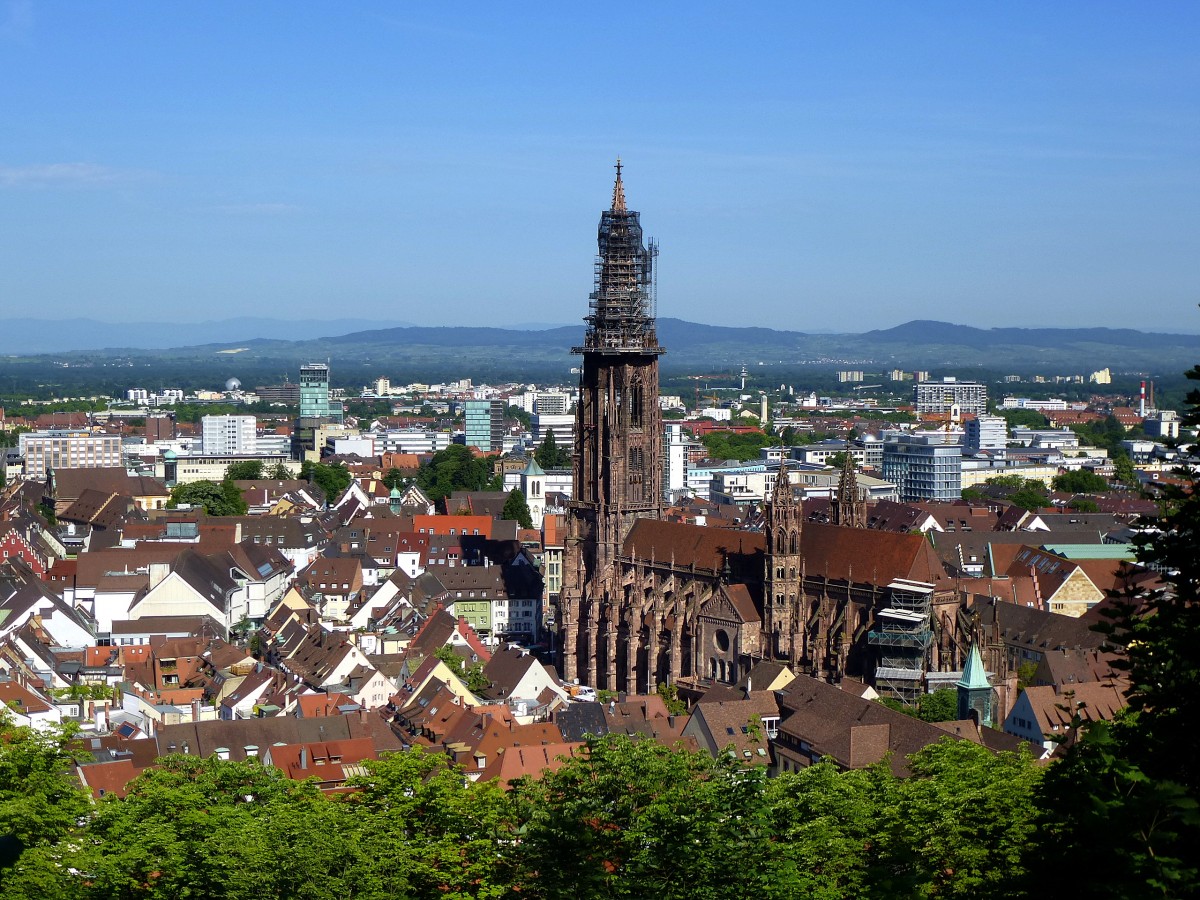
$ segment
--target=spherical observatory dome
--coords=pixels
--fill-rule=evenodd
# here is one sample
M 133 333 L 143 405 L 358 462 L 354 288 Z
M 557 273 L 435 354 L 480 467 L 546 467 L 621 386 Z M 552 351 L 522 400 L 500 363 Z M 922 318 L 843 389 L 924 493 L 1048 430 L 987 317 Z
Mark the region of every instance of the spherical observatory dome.
M 237 391 L 241 389 L 241 383 L 239 379 L 235 378 L 230 378 L 225 385 L 225 390 L 229 392 Z

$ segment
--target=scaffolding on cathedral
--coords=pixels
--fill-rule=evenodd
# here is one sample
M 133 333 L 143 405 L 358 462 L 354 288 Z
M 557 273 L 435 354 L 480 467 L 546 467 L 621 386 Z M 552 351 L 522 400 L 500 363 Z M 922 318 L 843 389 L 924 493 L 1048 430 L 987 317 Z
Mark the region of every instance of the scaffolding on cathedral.
M 889 584 L 889 605 L 877 612 L 877 627 L 868 633 L 868 643 L 878 654 L 874 680 L 876 689 L 880 695 L 914 706 L 924 691 L 924 682 L 932 638 L 931 621 L 934 584 L 899 579 Z
M 626 208 L 619 160 L 611 208 L 602 212 L 598 233 L 598 250 L 594 272 L 594 290 L 589 296 L 589 314 L 585 319 L 588 324 L 583 347 L 573 348 L 578 354 L 584 351 L 662 353 L 655 331 L 656 301 L 655 260 L 658 253 L 658 246 L 653 240 L 645 247 L 639 213 Z

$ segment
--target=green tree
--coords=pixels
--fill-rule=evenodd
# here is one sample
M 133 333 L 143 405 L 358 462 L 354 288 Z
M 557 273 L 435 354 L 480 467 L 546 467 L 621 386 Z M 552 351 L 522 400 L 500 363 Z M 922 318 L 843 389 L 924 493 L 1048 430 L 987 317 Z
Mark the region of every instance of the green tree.
M 1139 559 L 1160 568 L 1165 588 L 1116 598 L 1105 630 L 1113 641 L 1125 646 L 1129 680 L 1128 709 L 1110 722 L 1086 722 L 1077 713 L 1069 750 L 1047 774 L 1039 800 L 1043 836 L 1042 849 L 1031 869 L 1030 883 L 1048 894 L 1069 889 L 1082 896 L 1110 898 L 1137 896 L 1190 897 L 1200 896 L 1200 867 L 1195 849 L 1200 845 L 1200 775 L 1187 750 L 1200 742 L 1200 698 L 1195 689 L 1200 677 L 1200 537 L 1200 480 L 1188 470 L 1177 470 L 1181 485 L 1164 485 L 1164 512 L 1157 532 L 1140 540 Z M 1200 425 L 1200 390 L 1190 390 L 1185 425 Z M 1056 868 L 1065 859 L 1071 860 L 1074 877 Z M 1186 373 L 1190 380 L 1200 380 L 1199 366 Z
M 485 490 L 492 478 L 491 457 L 476 457 L 469 448 L 461 444 L 454 444 L 434 454 L 429 463 L 422 466 L 417 475 L 418 486 L 435 502 L 444 508 L 446 498 L 456 491 L 472 491 Z
M 524 837 L 510 851 L 518 862 L 520 882 L 528 882 L 531 895 L 547 898 L 654 896 L 663 900 L 757 896 L 756 885 L 767 882 L 757 866 L 766 842 L 761 829 L 765 774 L 761 767 L 745 768 L 724 758 L 715 762 L 705 754 L 670 749 L 651 741 L 612 736 L 589 741 L 587 754 L 572 759 L 539 782 L 520 782 L 513 790 L 518 828 Z
M 445 645 L 434 650 L 434 656 L 444 662 L 451 671 L 462 680 L 472 692 L 479 693 L 492 685 L 483 673 L 483 663 L 478 661 L 468 666 L 463 658 L 450 645 Z
M 663 701 L 670 715 L 686 715 L 688 711 L 686 702 L 679 697 L 677 686 L 673 683 L 660 683 L 657 687 L 656 692 Z
M 840 451 L 829 456 L 826 460 L 825 466 L 831 466 L 839 470 L 844 466 L 847 455 L 847 451 Z M 855 468 L 857 468 L 857 464 L 855 464 Z
M 1097 493 L 1109 490 L 1109 485 L 1106 479 L 1086 469 L 1080 469 L 1055 476 L 1052 480 L 1052 488 L 1056 491 L 1071 493 Z
M 1131 488 L 1137 488 L 1141 485 L 1129 455 L 1123 452 L 1113 454 L 1112 459 L 1115 471 L 1114 477 L 1117 482 Z
M 739 433 L 728 431 L 712 431 L 700 438 L 710 457 L 716 459 L 733 459 L 741 461 L 759 458 L 761 449 L 778 443 L 779 439 L 760 432 Z
M 516 521 L 521 528 L 532 529 L 533 525 L 531 513 L 524 494 L 517 488 L 513 488 L 509 493 L 503 508 L 500 518 L 504 520 Z
M 572 464 L 572 458 L 570 450 L 563 448 L 559 448 L 553 431 L 548 429 L 542 442 L 534 452 L 534 458 L 543 469 L 556 469 L 569 468 Z
M 895 870 L 901 873 L 890 885 L 886 895 L 979 898 L 1009 898 L 1025 875 L 1026 861 L 1036 847 L 1034 794 L 1042 775 L 1028 754 L 994 753 L 975 743 L 947 738 L 910 756 L 911 777 L 898 785 L 898 802 L 881 811 Z
M 1009 428 L 1016 427 L 1044 428 L 1049 422 L 1044 415 L 1036 410 L 1024 409 L 997 409 L 996 414 L 1004 418 Z
M 505 409 L 505 418 L 519 423 L 523 429 L 528 430 L 531 428 L 531 415 L 524 409 L 514 405 L 508 405 Z
M 13 724 L 5 709 L 0 704 L 0 885 L 6 880 L 5 868 L 13 863 L 16 856 L 32 848 L 49 846 L 68 837 L 76 830 L 77 823 L 89 810 L 89 799 L 74 780 L 72 769 L 74 758 L 70 748 L 77 732 L 75 728 L 62 728 L 44 732 Z
M 1032 511 L 1040 509 L 1050 505 L 1050 500 L 1048 492 L 1044 484 L 1036 479 L 1029 479 L 1016 475 L 1006 475 L 989 478 L 985 483 L 1002 489 L 1006 499 L 1012 504 L 1024 509 Z
M 402 489 L 408 486 L 410 480 L 399 468 L 391 467 L 385 472 L 382 480 L 384 484 L 390 490 L 399 488 Z
M 944 688 L 923 695 L 918 699 L 917 710 L 919 718 L 927 722 L 941 722 L 958 720 L 957 710 L 958 704 L 957 691 L 952 688 Z
M 1040 482 L 1030 479 L 1026 485 L 1008 496 L 1008 501 L 1014 505 L 1030 511 L 1034 511 L 1050 506 L 1050 498 L 1044 486 Z
M 984 491 L 977 487 L 970 487 L 962 489 L 961 498 L 971 503 L 979 503 L 987 500 L 987 495 Z
M 264 479 L 264 463 L 260 460 L 246 460 L 229 464 L 226 470 L 225 480 L 230 481 L 246 480 L 255 481 Z
M 1093 499 L 1076 497 L 1071 500 L 1068 507 L 1081 513 L 1094 513 L 1099 512 L 1099 505 Z
M 368 774 L 350 782 L 362 789 L 346 803 L 361 823 L 360 831 L 377 835 L 368 851 L 375 855 L 374 867 L 378 872 L 395 873 L 400 883 L 380 897 L 422 897 L 487 898 L 513 895 L 514 887 L 509 849 L 520 842 L 508 819 L 509 800 L 495 782 L 473 783 L 442 754 L 424 751 L 419 747 L 365 763 Z
M 340 463 L 324 464 L 305 460 L 301 466 L 300 475 L 301 479 L 310 481 L 318 486 L 325 494 L 327 502 L 333 502 L 348 488 L 353 481 L 353 477 L 345 465 Z
M 285 463 L 277 463 L 269 470 L 265 477 L 272 480 L 291 480 L 294 476 L 292 471 Z
M 232 516 L 243 515 L 247 512 L 248 506 L 235 484 L 231 481 L 216 482 L 204 480 L 177 485 L 172 491 L 166 507 L 174 509 L 181 505 L 200 506 L 211 516 Z

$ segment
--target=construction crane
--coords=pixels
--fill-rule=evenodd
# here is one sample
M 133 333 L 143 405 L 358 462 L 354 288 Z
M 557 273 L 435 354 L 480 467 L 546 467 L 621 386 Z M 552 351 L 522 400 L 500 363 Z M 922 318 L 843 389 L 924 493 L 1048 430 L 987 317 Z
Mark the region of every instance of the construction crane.
M 726 380 L 738 377 L 727 373 L 719 373 L 717 374 L 691 375 L 684 376 L 690 380 L 693 380 L 695 389 L 695 404 L 698 409 L 700 399 L 700 381 L 719 379 Z M 710 389 L 706 383 L 705 390 Z

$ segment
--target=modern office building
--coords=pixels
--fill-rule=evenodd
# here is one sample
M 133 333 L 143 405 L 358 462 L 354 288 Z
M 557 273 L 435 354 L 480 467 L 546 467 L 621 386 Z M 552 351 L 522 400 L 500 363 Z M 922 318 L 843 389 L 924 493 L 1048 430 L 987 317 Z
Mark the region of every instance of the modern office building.
M 538 413 L 531 416 L 531 429 L 534 442 L 539 446 L 544 440 L 547 432 L 554 432 L 555 442 L 558 447 L 573 452 L 576 416 L 572 414 L 544 414 Z
M 256 432 L 257 424 L 255 416 L 219 415 L 202 416 L 201 422 L 202 452 L 206 455 L 256 454 L 257 450 Z
M 61 468 L 91 468 L 123 466 L 121 439 L 119 435 L 97 434 L 85 431 L 48 430 L 22 433 L 18 439 L 18 447 L 25 460 L 25 474 L 32 478 L 45 478 L 49 470 Z
M 450 432 L 414 428 L 389 430 L 375 435 L 382 452 L 390 453 L 413 454 L 434 453 L 447 448 L 451 442 Z
M 299 378 L 299 402 L 301 419 L 317 419 L 329 422 L 341 423 L 343 415 L 342 403 L 330 401 L 330 367 L 323 363 L 310 363 L 301 366 Z
M 974 451 L 987 450 L 1002 450 L 1007 447 L 1008 433 L 1007 422 L 1003 417 L 987 415 L 979 415 L 965 423 L 965 443 L 967 448 Z
M 931 501 L 950 502 L 961 498 L 962 460 L 961 447 L 957 444 L 941 443 L 941 435 L 896 435 L 885 442 L 882 463 L 883 480 L 896 484 L 901 501 Z
M 986 386 L 980 383 L 960 381 L 950 376 L 939 382 L 931 381 L 914 384 L 914 404 L 918 413 L 926 413 L 949 414 L 955 406 L 962 413 L 981 415 L 987 413 L 987 397 Z
M 331 401 L 330 396 L 330 369 L 326 363 L 310 363 L 301 366 L 299 377 L 299 415 L 293 431 L 292 456 L 297 459 L 319 456 L 321 450 L 317 434 L 323 425 L 340 425 L 343 421 L 343 407 L 340 401 Z
M 500 451 L 503 446 L 505 401 L 497 399 L 492 400 L 468 400 L 465 404 L 465 444 L 486 451 Z

